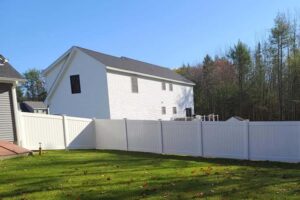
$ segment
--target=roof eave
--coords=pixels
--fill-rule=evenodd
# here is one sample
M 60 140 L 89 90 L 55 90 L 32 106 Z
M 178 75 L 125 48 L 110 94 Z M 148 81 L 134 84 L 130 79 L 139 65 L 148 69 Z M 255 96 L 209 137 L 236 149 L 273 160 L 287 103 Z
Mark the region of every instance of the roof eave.
M 183 84 L 194 86 L 196 84 L 192 82 L 178 81 L 180 80 L 170 79 L 166 78 L 152 75 L 142 73 L 134 71 L 120 69 L 118 68 L 107 66 L 106 65 L 106 69 L 113 71 L 121 72 L 129 74 L 133 74 L 142 76 L 146 77 L 153 78 L 157 79 L 162 80 L 173 82 Z
M 26 80 L 27 79 L 21 78 L 16 78 L 4 77 L 0 77 L 0 81 L 11 82 L 25 82 Z
M 55 68 L 57 64 L 69 54 L 72 50 L 76 48 L 74 45 L 73 47 L 72 47 L 66 51 L 66 52 L 53 62 L 52 64 L 42 71 L 42 75 L 45 76 L 53 69 Z

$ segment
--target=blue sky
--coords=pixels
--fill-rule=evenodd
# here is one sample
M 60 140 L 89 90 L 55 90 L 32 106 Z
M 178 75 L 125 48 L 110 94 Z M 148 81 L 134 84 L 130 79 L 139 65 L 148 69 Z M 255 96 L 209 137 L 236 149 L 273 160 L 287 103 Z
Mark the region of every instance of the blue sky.
M 239 39 L 252 46 L 259 40 L 266 37 L 266 32 L 272 27 L 274 18 L 279 11 L 292 13 L 299 12 L 300 6 L 299 0 L 206 0 L 109 0 L 105 1 L 95 0 L 29 0 L 25 1 L 17 0 L 0 0 L 0 53 L 7 57 L 12 65 L 22 73 L 30 68 L 44 69 L 69 48 L 74 45 L 96 50 L 113 55 L 129 57 L 172 68 L 177 67 L 187 62 L 192 63 L 200 62 L 206 54 L 223 54 L 227 48 L 236 43 Z

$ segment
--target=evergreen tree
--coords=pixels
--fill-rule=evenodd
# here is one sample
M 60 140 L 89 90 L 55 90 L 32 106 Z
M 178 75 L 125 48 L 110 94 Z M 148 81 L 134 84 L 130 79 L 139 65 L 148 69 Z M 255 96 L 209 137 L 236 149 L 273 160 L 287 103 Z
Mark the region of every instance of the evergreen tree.
M 238 79 L 239 93 L 239 114 L 241 115 L 243 114 L 242 110 L 243 106 L 243 102 L 245 94 L 245 86 L 248 79 L 251 66 L 251 58 L 250 51 L 247 46 L 247 45 L 243 43 L 239 40 L 238 42 L 234 47 L 230 49 L 229 53 L 229 57 L 232 61 L 235 67 Z

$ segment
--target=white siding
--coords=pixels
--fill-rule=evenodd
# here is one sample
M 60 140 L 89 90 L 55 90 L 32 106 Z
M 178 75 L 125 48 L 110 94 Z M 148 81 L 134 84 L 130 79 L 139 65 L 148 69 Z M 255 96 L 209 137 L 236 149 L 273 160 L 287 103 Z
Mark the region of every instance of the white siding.
M 193 99 L 193 90 L 192 86 L 187 86 L 173 83 L 173 91 L 169 91 L 169 83 L 166 84 L 166 90 L 162 90 L 162 81 L 159 80 L 149 79 L 142 77 L 138 77 L 138 93 L 132 93 L 131 82 L 131 77 L 130 75 L 112 72 L 108 72 L 107 74 L 110 111 L 111 119 L 121 119 L 125 118 L 132 119 L 139 119 L 154 120 L 161 119 L 168 120 L 173 117 L 173 107 L 177 107 L 177 115 L 185 115 L 185 108 L 190 107 L 194 110 Z M 162 115 L 162 107 L 166 107 L 166 115 Z
M 47 91 L 49 91 L 56 79 L 63 66 L 67 59 L 67 56 L 58 63 L 57 64 L 55 68 L 51 69 L 51 71 L 47 73 L 46 83 L 45 86 Z
M 52 96 L 48 101 L 50 112 L 52 114 L 66 114 L 72 116 L 94 118 L 109 118 L 109 108 L 107 90 L 106 70 L 104 65 L 103 65 L 89 56 L 81 52 L 76 50 L 74 57 L 72 59 L 70 64 L 59 83 L 59 84 Z M 81 93 L 77 94 L 71 94 L 70 75 L 75 75 L 80 74 Z M 56 71 L 54 70 L 47 75 L 46 83 L 53 79 L 51 73 L 56 73 Z

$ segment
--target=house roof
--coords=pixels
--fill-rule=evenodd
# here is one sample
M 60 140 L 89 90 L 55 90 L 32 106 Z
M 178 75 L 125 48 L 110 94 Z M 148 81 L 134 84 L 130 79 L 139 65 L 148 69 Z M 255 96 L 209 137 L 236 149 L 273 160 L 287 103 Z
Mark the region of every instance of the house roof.
M 95 51 L 87 49 L 80 47 L 76 47 L 85 53 L 109 67 L 115 68 L 123 70 L 135 72 L 150 75 L 164 78 L 183 82 L 190 84 L 193 84 L 193 82 L 178 74 L 172 70 L 171 69 L 152 64 L 125 57 L 118 57 L 109 55 Z
M 228 119 L 226 120 L 235 119 L 239 121 L 244 121 L 248 120 L 241 117 L 237 116 L 233 116 Z
M 22 103 L 32 108 L 33 109 L 47 109 L 47 105 L 45 104 L 43 103 L 45 102 L 39 101 L 25 101 Z
M 4 63 L 0 63 L 0 79 L 3 78 L 15 79 L 22 80 L 24 79 L 20 73 L 13 68 L 10 64 L 11 63 L 5 62 Z

